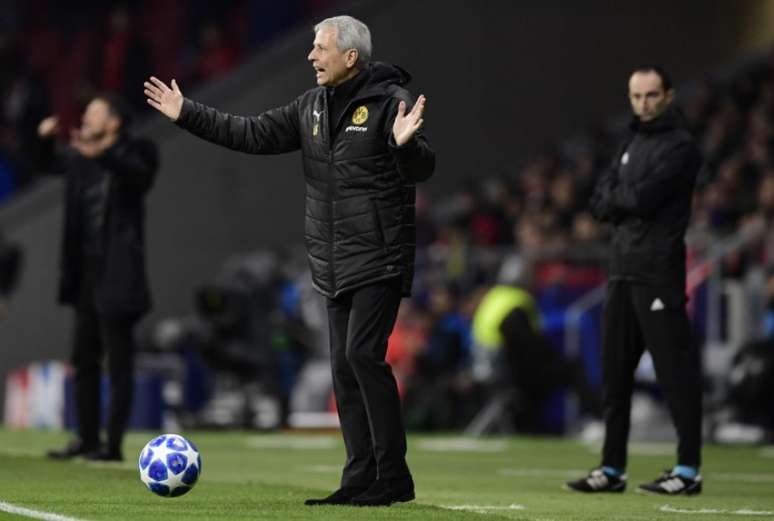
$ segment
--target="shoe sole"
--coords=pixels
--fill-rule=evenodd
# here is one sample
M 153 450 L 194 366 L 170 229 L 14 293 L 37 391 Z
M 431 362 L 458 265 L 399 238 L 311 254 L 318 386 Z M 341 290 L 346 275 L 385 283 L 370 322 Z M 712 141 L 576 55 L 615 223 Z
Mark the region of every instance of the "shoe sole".
M 588 490 L 590 491 L 575 489 L 566 484 L 562 485 L 562 489 L 567 491 L 586 494 L 603 493 L 621 493 L 625 492 L 626 487 L 625 486 L 618 489 L 598 490 Z
M 374 506 L 372 507 L 381 506 L 389 506 L 395 503 L 404 502 L 409 502 L 415 499 L 415 494 L 412 492 L 400 497 L 395 499 L 388 503 L 375 503 L 357 502 L 353 500 L 349 505 L 360 507 L 365 507 Z
M 645 489 L 638 487 L 636 490 L 637 493 L 645 495 L 666 497 L 671 496 L 695 496 L 701 494 L 701 490 L 693 491 L 687 491 L 676 493 L 658 492 Z

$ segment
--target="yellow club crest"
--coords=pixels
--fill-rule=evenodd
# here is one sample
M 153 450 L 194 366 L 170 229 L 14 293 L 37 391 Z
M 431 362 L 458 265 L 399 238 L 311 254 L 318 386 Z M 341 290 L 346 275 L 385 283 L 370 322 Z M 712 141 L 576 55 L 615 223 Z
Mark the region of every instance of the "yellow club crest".
M 361 125 L 367 121 L 369 115 L 368 110 L 366 106 L 359 106 L 354 112 L 352 118 L 352 123 L 356 125 Z

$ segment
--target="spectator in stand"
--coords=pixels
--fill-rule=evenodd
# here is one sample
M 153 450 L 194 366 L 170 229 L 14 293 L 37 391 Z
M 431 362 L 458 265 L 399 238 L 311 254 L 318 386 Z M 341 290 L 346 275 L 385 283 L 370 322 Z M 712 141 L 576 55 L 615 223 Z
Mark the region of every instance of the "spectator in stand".
M 201 29 L 199 35 L 200 53 L 196 67 L 195 80 L 204 81 L 220 77 L 231 71 L 239 59 L 236 47 L 226 39 L 222 28 L 216 21 L 208 21 Z
M 430 289 L 430 307 L 427 339 L 415 355 L 414 362 L 414 373 L 407 390 L 404 406 L 406 410 L 407 424 L 411 427 L 424 430 L 446 430 L 463 428 L 475 412 L 475 405 L 470 397 L 473 391 L 470 319 L 465 317 L 458 308 L 458 296 L 450 285 L 437 285 Z
M 150 72 L 150 62 L 149 53 L 135 25 L 134 15 L 126 5 L 119 5 L 110 12 L 107 21 L 107 29 L 102 46 L 102 52 L 99 58 L 100 90 L 125 94 L 128 101 L 136 108 L 145 107 L 144 97 L 136 85 L 141 85 Z
M 37 126 L 40 120 L 49 113 L 48 101 L 40 80 L 28 66 L 16 41 L 9 40 L 7 46 L 0 50 L 0 68 L 2 72 L 0 78 L 0 137 L 0 152 L 8 169 L 8 173 L 0 188 L 0 198 L 9 194 L 16 187 L 24 186 L 32 180 L 39 165 L 35 162 L 40 150 L 37 134 Z
M 572 170 L 563 170 L 556 175 L 550 183 L 549 190 L 549 200 L 552 211 L 556 213 L 558 224 L 563 230 L 569 230 L 572 228 L 574 217 L 580 210 L 576 196 L 576 186 L 574 176 Z

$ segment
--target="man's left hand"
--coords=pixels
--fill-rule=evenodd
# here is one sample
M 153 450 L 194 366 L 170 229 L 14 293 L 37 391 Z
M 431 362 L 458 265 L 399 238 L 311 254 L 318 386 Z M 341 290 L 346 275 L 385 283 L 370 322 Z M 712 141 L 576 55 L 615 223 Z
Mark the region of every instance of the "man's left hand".
M 402 146 L 410 140 L 423 123 L 422 117 L 426 99 L 423 95 L 420 95 L 417 101 L 410 112 L 406 115 L 406 104 L 403 100 L 399 104 L 398 111 L 393 126 L 393 134 L 395 141 L 398 146 Z

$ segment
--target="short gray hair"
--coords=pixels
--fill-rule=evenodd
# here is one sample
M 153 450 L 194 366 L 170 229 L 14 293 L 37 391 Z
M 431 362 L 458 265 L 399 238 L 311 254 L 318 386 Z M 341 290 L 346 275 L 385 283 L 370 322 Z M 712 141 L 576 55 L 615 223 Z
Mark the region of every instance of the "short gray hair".
M 350 16 L 344 15 L 325 19 L 314 26 L 315 35 L 323 27 L 335 27 L 337 30 L 337 39 L 336 41 L 339 51 L 343 52 L 350 49 L 356 49 L 358 52 L 358 60 L 356 64 L 360 69 L 367 66 L 371 59 L 372 51 L 372 46 L 370 30 L 364 23 Z

